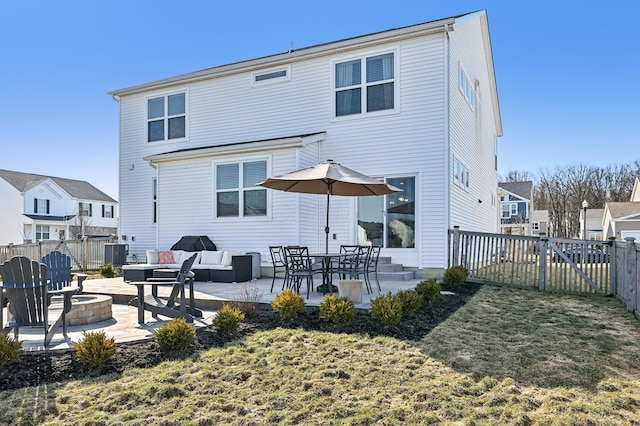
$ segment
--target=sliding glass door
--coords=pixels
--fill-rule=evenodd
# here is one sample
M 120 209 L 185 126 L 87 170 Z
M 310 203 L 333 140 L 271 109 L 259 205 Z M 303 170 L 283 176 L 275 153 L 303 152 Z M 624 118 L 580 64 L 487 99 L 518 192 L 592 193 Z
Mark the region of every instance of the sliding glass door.
M 358 243 L 378 245 L 387 248 L 415 248 L 415 177 L 409 177 L 385 178 L 386 183 L 404 190 L 389 195 L 374 197 L 358 197 Z

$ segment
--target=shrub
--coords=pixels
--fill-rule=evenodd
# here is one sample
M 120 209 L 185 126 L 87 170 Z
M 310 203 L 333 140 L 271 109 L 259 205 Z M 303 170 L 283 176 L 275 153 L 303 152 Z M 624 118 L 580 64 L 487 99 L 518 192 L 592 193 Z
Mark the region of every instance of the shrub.
M 462 265 L 451 267 L 445 270 L 443 280 L 446 284 L 456 286 L 454 285 L 459 285 L 465 282 L 469 274 L 467 269 L 463 266 Z
M 272 309 L 280 314 L 281 319 L 286 320 L 292 320 L 298 317 L 302 313 L 304 312 L 305 306 L 305 301 L 301 296 L 290 289 L 286 289 L 285 291 L 275 297 L 275 300 L 271 303 Z
M 333 323 L 338 323 L 351 321 L 356 316 L 356 312 L 353 301 L 345 297 L 338 297 L 335 295 L 325 297 L 320 304 L 320 318 Z
M 396 297 L 400 302 L 402 306 L 402 310 L 403 314 L 411 315 L 415 313 L 422 304 L 423 297 L 416 291 L 414 290 L 400 290 L 396 295 Z
M 100 268 L 99 272 L 103 277 L 108 278 L 112 278 L 116 276 L 117 274 L 116 268 L 110 263 L 107 264 Z
M 154 332 L 154 336 L 163 351 L 185 351 L 193 341 L 196 334 L 195 329 L 192 325 L 188 324 L 184 318 L 176 318 L 171 321 L 164 324 L 156 331 Z
M 234 301 L 230 302 L 230 306 L 238 308 L 247 318 L 251 318 L 257 316 L 257 308 L 263 297 L 263 292 L 254 284 L 245 283 L 241 285 L 240 289 L 236 294 Z
M 430 278 L 432 279 L 425 280 L 417 284 L 415 289 L 422 297 L 423 303 L 431 303 L 436 300 L 441 296 L 441 286 L 437 282 L 436 278 Z
M 4 368 L 6 366 L 14 363 L 18 361 L 22 352 L 22 343 L 15 339 L 9 336 L 9 334 L 4 332 L 0 332 L 0 368 Z
M 116 349 L 115 338 L 107 338 L 105 331 L 97 332 L 89 332 L 83 331 L 83 339 L 73 344 L 73 348 L 77 359 L 84 367 L 90 370 L 100 368 L 110 359 L 115 355 Z
M 241 322 L 244 320 L 245 316 L 239 308 L 230 306 L 230 305 L 225 303 L 219 310 L 212 323 L 217 330 L 223 333 L 232 334 L 236 333 Z
M 387 295 L 378 297 L 371 300 L 371 316 L 385 324 L 398 324 L 401 320 L 403 311 L 402 310 L 402 304 L 399 298 L 395 297 L 389 292 Z

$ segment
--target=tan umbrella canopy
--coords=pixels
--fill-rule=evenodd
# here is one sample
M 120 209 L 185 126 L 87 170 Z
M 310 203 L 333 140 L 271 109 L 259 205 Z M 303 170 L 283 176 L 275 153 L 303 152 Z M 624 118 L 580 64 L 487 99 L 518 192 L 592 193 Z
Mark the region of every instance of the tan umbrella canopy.
M 317 194 L 327 194 L 327 207 L 325 232 L 326 236 L 326 244 L 325 249 L 328 253 L 329 227 L 329 204 L 331 195 L 352 196 L 377 196 L 403 191 L 369 176 L 360 173 L 327 159 L 327 163 L 323 163 L 281 175 L 269 178 L 257 185 L 264 187 L 289 192 Z

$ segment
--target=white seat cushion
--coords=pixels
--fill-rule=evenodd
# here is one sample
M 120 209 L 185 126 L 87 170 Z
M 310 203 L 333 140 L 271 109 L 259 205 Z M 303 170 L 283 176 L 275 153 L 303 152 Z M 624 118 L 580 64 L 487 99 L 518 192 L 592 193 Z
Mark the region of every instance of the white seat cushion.
M 246 254 L 242 252 L 238 252 L 224 251 L 224 253 L 222 257 L 222 262 L 221 262 L 223 266 L 231 266 L 232 264 L 232 257 L 235 256 L 242 256 Z

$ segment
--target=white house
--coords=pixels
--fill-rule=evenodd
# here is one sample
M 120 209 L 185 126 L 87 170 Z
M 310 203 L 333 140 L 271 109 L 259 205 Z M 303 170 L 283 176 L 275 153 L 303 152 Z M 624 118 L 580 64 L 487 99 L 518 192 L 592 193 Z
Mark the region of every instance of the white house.
M 0 246 L 11 243 L 18 244 L 40 240 L 74 239 L 84 235 L 109 235 L 117 233 L 117 201 L 85 181 L 4 170 L 0 170 L 0 197 L 2 204 L 0 211 Z
M 330 211 L 330 251 L 358 241 L 358 233 L 384 248 L 382 254 L 407 267 L 427 272 L 431 267 L 441 271 L 447 261 L 447 230 L 457 224 L 464 230 L 497 232 L 497 167 L 496 142 L 502 131 L 487 15 L 483 11 L 347 39 L 213 68 L 109 92 L 120 104 L 120 233 L 128 236 L 129 251 L 144 260 L 145 249 L 169 247 L 184 235 L 208 235 L 220 249 L 260 252 L 265 263 L 269 258 L 268 245 L 306 244 L 313 251 L 324 251 L 325 196 L 272 191 L 254 185 L 265 179 L 330 159 L 404 189 L 402 193 L 379 197 L 332 197 Z

